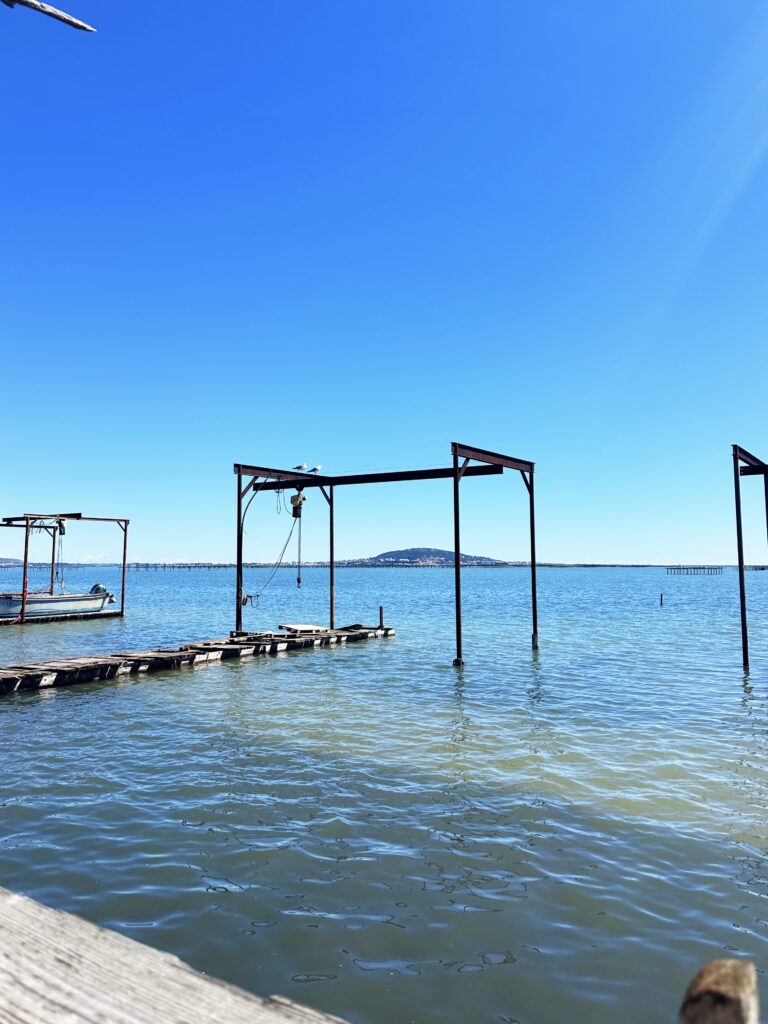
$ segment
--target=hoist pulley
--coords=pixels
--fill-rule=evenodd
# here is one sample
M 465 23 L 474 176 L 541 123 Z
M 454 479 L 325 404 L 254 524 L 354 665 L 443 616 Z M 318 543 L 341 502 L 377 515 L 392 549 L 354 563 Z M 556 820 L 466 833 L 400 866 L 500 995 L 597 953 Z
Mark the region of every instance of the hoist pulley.
M 296 494 L 291 496 L 290 501 L 292 508 L 292 512 L 293 518 L 297 519 L 301 518 L 303 504 L 307 500 L 305 495 L 300 490 Z

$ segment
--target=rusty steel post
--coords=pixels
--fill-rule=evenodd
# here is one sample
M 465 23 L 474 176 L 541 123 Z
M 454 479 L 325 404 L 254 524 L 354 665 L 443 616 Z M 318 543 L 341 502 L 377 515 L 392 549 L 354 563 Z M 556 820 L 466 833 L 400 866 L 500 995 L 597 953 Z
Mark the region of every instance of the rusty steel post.
M 23 567 L 22 602 L 19 622 L 24 624 L 27 603 L 28 583 L 28 561 L 29 549 L 30 523 L 28 519 L 25 520 L 25 537 Z
M 454 444 L 453 449 L 453 497 L 454 519 L 454 558 L 455 580 L 455 613 L 456 635 L 456 656 L 453 662 L 454 667 L 460 667 L 464 665 L 462 643 L 461 579 L 460 546 L 460 474 L 458 453 Z
M 331 629 L 335 628 L 335 534 L 334 511 L 334 487 L 330 484 L 329 489 L 329 592 L 329 626 Z
M 129 523 L 127 520 L 120 524 L 124 532 L 123 545 L 122 574 L 121 583 L 121 596 L 120 617 L 125 617 L 126 582 L 127 560 L 128 528 Z
M 242 606 L 243 584 L 243 534 L 242 511 L 242 473 L 238 472 L 237 477 L 237 546 L 236 555 L 237 559 L 236 574 L 236 604 L 235 627 L 236 632 L 242 632 Z
M 57 528 L 53 527 L 51 531 L 52 541 L 51 566 L 50 577 L 50 593 L 53 597 L 54 592 L 55 574 L 55 560 L 56 550 Z
M 733 460 L 736 521 L 738 564 L 741 625 L 743 667 L 745 671 L 749 671 L 749 653 L 744 562 L 741 500 L 740 489 L 739 455 L 738 446 L 733 445 Z
M 539 646 L 538 635 L 537 588 L 536 547 L 535 526 L 534 474 L 534 473 L 532 469 L 529 475 L 529 500 L 530 534 L 531 578 L 532 602 L 532 649 L 537 651 Z

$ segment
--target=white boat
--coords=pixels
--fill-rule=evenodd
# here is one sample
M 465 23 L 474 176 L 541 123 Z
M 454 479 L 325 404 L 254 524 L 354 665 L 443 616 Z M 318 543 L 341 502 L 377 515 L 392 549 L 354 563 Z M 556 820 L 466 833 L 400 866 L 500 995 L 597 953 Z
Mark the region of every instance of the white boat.
M 101 584 L 95 584 L 89 593 L 81 594 L 38 592 L 28 592 L 25 611 L 25 619 L 54 616 L 96 613 L 104 610 L 105 606 L 115 602 L 115 597 Z M 0 619 L 14 619 L 21 616 L 22 593 L 0 593 Z

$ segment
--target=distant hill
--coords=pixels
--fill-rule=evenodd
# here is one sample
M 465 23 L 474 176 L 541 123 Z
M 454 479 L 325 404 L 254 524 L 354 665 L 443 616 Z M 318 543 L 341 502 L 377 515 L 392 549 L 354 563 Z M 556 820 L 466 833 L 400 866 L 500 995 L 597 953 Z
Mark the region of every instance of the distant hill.
M 425 547 L 414 547 L 412 548 L 387 551 L 367 559 L 361 559 L 359 563 L 375 566 L 413 566 L 417 565 L 432 566 L 454 566 L 454 551 Z M 501 565 L 506 563 L 484 556 L 470 555 L 461 553 L 461 565 Z

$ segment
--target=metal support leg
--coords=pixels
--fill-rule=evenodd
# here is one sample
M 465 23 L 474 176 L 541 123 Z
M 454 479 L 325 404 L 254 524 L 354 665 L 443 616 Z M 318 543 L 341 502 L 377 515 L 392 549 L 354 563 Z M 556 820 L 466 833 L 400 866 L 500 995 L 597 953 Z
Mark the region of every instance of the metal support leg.
M 121 524 L 124 533 L 123 544 L 122 576 L 121 581 L 121 597 L 120 616 L 125 618 L 126 590 L 127 556 L 128 548 L 128 521 Z
M 50 594 L 54 595 L 55 573 L 55 558 L 56 552 L 57 528 L 54 526 L 50 531 L 52 539 L 51 564 L 50 571 Z
M 733 445 L 734 484 L 737 540 L 739 585 L 743 666 L 745 671 L 749 671 L 749 652 L 747 618 L 745 578 L 743 543 L 742 518 L 740 487 L 739 459 L 737 446 Z
M 454 557 L 455 579 L 455 610 L 456 632 L 456 656 L 453 662 L 454 667 L 460 667 L 464 665 L 462 643 L 461 577 L 460 528 L 460 471 L 457 450 L 453 450 L 453 494 L 454 516 Z
M 537 651 L 539 646 L 538 637 L 537 587 L 536 547 L 535 522 L 534 477 L 534 472 L 529 473 L 529 487 L 530 543 L 530 556 L 532 603 L 532 649 Z
M 329 488 L 329 557 L 330 561 L 329 568 L 329 625 L 331 629 L 335 628 L 335 535 L 334 512 L 334 488 L 332 484 Z
M 236 557 L 237 561 L 236 570 L 236 603 L 235 628 L 236 632 L 242 632 L 242 607 L 243 585 L 243 533 L 242 510 L 242 473 L 237 473 L 237 542 Z
M 29 549 L 30 527 L 29 519 L 25 521 L 25 538 L 23 568 L 22 601 L 19 622 L 24 623 L 25 621 L 28 589 L 28 571 Z

